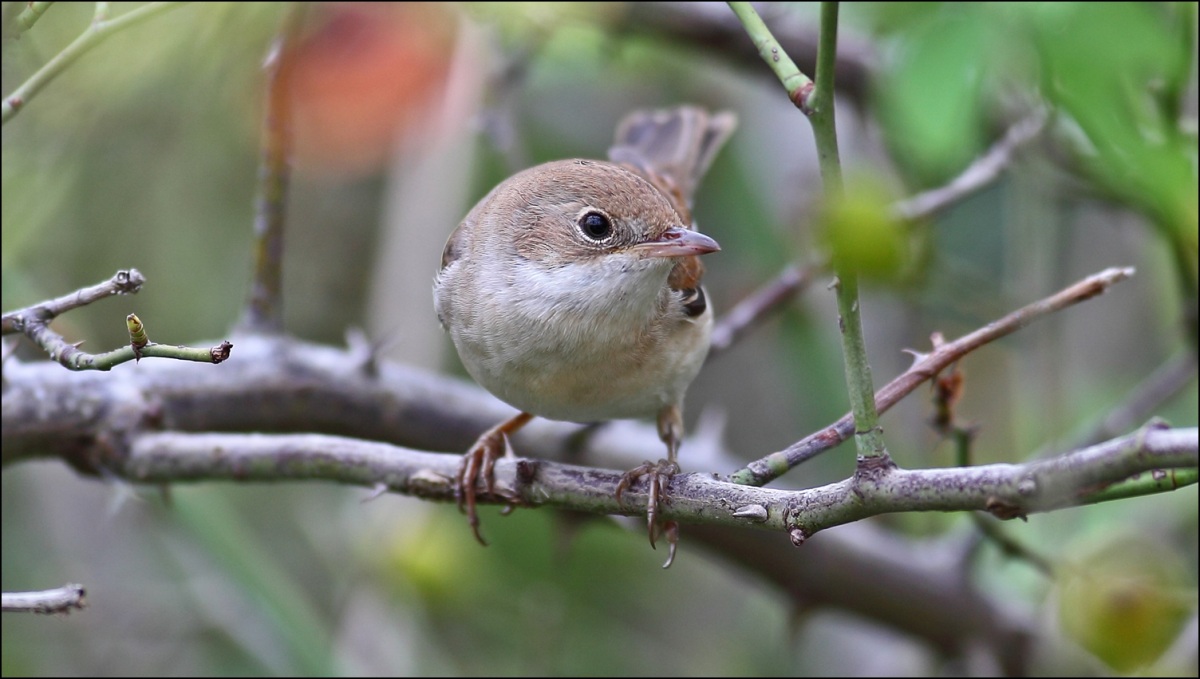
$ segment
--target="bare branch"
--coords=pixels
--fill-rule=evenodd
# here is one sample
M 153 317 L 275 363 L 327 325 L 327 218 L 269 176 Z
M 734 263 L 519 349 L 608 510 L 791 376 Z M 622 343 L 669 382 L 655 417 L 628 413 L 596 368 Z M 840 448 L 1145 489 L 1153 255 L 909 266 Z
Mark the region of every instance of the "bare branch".
M 404 445 L 462 451 L 482 430 L 514 412 L 474 385 L 409 367 L 380 361 L 377 373 L 365 370 L 356 353 L 277 338 L 239 338 L 238 370 L 212 371 L 181 362 L 144 363 L 139 370 L 110 373 L 69 373 L 48 364 L 12 362 L 6 369 L 2 447 L 5 463 L 53 454 L 83 471 L 122 470 L 135 480 L 134 462 L 195 480 L 218 475 L 213 465 L 223 465 L 219 479 L 248 479 L 258 465 L 290 464 L 287 478 L 328 478 L 372 489 L 393 484 L 386 476 L 408 465 L 408 477 L 398 476 L 417 495 L 423 478 L 431 483 L 429 495 L 449 499 L 445 477 L 456 472 L 459 455 L 437 455 L 329 437 L 279 437 L 237 434 L 230 442 L 258 441 L 259 452 L 230 459 L 212 448 L 191 450 L 185 458 L 172 460 L 181 441 L 199 445 L 201 437 L 184 437 L 179 430 L 337 431 L 409 442 Z M 776 581 L 803 574 L 809 586 L 788 586 L 799 602 L 855 610 L 948 647 L 988 630 L 1004 636 L 987 636 L 1008 653 L 1025 632 L 972 591 L 949 587 L 937 566 L 922 560 L 931 550 L 897 543 L 879 547 L 886 536 L 875 536 L 870 548 L 842 536 L 870 527 L 858 522 L 806 544 L 803 560 L 778 559 L 744 565 Z M 612 459 L 621 470 L 630 456 L 639 460 L 662 452 L 654 427 L 624 420 L 600 429 L 580 443 L 578 426 L 537 420 L 512 443 L 521 454 L 549 457 L 577 445 L 589 459 Z M 688 532 L 733 558 L 792 548 L 776 534 L 696 525 Z M 962 616 L 915 616 L 869 594 L 899 586 Z M 682 475 L 670 491 L 695 498 L 695 487 L 710 489 L 711 476 Z M 592 474 L 589 469 L 525 460 L 520 463 L 543 473 Z M 601 486 L 593 492 L 606 504 L 620 472 L 596 471 Z M 737 526 L 756 525 L 745 505 L 725 510 Z M 852 580 L 862 569 L 887 575 L 865 590 Z M 516 462 L 499 464 L 505 488 L 518 485 Z M 129 448 L 113 448 L 113 442 L 127 443 L 157 459 L 125 455 Z M 141 434 L 142 428 L 166 426 L 177 433 Z M 351 469 L 369 458 L 378 460 L 382 467 Z M 329 457 L 344 447 L 358 451 L 352 457 Z M 734 553 L 724 548 L 731 541 L 748 547 Z M 531 493 L 551 482 L 541 475 Z M 282 444 L 301 439 L 308 448 Z M 277 458 L 302 455 L 289 463 Z M 627 514 L 637 501 L 627 499 Z M 550 503 L 565 507 L 566 498 Z
M 364 368 L 361 354 L 279 337 L 244 335 L 232 337 L 239 349 L 229 360 L 230 370 L 208 370 L 205 366 L 177 361 L 143 362 L 137 370 L 71 373 L 50 362 L 24 362 L 10 357 L 5 364 L 1 449 L 4 463 L 49 455 L 60 457 L 82 470 L 96 473 L 95 463 L 105 455 L 104 440 L 152 423 L 181 431 L 319 432 L 355 436 L 428 450 L 463 451 L 486 428 L 516 412 L 473 383 L 382 360 L 373 371 Z M 513 441 L 527 455 L 542 457 L 561 453 L 580 425 L 537 420 Z M 639 459 L 660 454 L 662 446 L 652 425 L 624 422 L 604 428 L 624 439 L 624 448 Z M 598 451 L 608 460 L 616 447 L 607 432 L 589 439 L 588 451 Z
M 902 221 L 911 221 L 927 219 L 994 183 L 1010 164 L 1017 150 L 1037 137 L 1045 127 L 1048 115 L 1043 111 L 1039 111 L 1017 123 L 983 155 L 947 184 L 896 202 L 892 205 L 891 210 L 895 218 Z M 794 263 L 739 303 L 719 319 L 713 333 L 709 359 L 725 351 L 758 322 L 788 302 L 807 287 L 813 275 L 812 264 L 801 269 Z
M 78 347 L 83 342 L 71 343 L 50 328 L 49 322 L 63 312 L 100 300 L 112 295 L 137 293 L 146 280 L 136 269 L 118 271 L 110 280 L 40 304 L 4 314 L 3 323 L 4 334 L 20 332 L 46 351 L 50 358 L 70 370 L 97 370 L 106 371 L 119 364 L 147 357 L 158 357 L 206 363 L 220 363 L 228 357 L 233 345 L 226 340 L 213 347 L 203 348 L 156 344 L 148 341 L 140 321 L 133 313 L 126 317 L 131 339 L 130 346 L 97 355 L 82 351 Z
M 1163 403 L 1171 398 L 1196 378 L 1196 357 L 1190 350 L 1184 350 L 1169 359 L 1134 389 L 1125 401 L 1110 411 L 1096 427 L 1081 441 L 1081 445 L 1090 445 L 1130 430 L 1140 422 L 1145 420 Z
M 255 211 L 253 255 L 253 276 L 248 289 L 248 298 L 238 327 L 242 332 L 279 333 L 283 330 L 282 289 L 283 244 L 286 222 L 286 208 L 293 141 L 292 118 L 292 72 L 294 68 L 295 53 L 303 23 L 305 3 L 293 3 L 288 7 L 281 29 L 270 49 L 264 68 L 267 74 L 267 95 L 263 121 L 258 186 Z
M 751 527 L 801 532 L 806 539 L 821 530 L 879 514 L 902 511 L 989 511 L 1007 518 L 1076 505 L 1100 488 L 1143 472 L 1200 466 L 1197 429 L 1168 429 L 1151 426 L 1138 433 L 1055 458 L 1017 465 L 1001 464 L 950 469 L 904 470 L 893 467 L 817 488 L 795 491 L 756 488 L 714 479 L 712 474 L 681 474 L 670 481 L 670 500 L 663 509 L 665 519 L 689 523 Z M 424 453 L 391 445 L 323 435 L 191 434 L 168 432 L 136 435 L 126 450 L 114 450 L 104 462 L 108 471 L 132 481 L 150 483 L 226 480 L 242 482 L 321 479 L 373 488 L 382 484 L 398 493 L 451 502 L 461 455 Z M 598 514 L 640 515 L 646 511 L 643 483 L 625 492 L 625 502 L 617 502 L 614 492 L 624 472 L 525 458 L 504 458 L 496 466 L 496 496 L 486 495 L 481 483 L 479 502 L 554 507 Z M 762 507 L 762 512 L 744 511 L 751 507 Z
M 918 386 L 970 352 L 990 342 L 1005 336 L 1049 314 L 1101 294 L 1113 285 L 1130 277 L 1135 271 L 1131 268 L 1111 268 L 1088 277 L 1049 297 L 1029 305 L 954 341 L 944 344 L 927 354 L 918 354 L 912 367 L 876 392 L 876 408 L 883 413 Z M 759 486 L 768 483 L 793 467 L 838 445 L 854 432 L 854 419 L 849 413 L 833 424 L 808 436 L 785 449 L 755 461 L 732 475 L 734 482 Z
M 137 294 L 145 282 L 144 276 L 136 269 L 118 270 L 111 279 L 55 299 L 46 301 L 25 308 L 4 313 L 0 327 L 3 335 L 25 332 L 27 322 L 34 321 L 48 322 L 59 315 L 72 309 L 87 305 L 113 295 Z
M 1014 125 L 985 153 L 947 184 L 924 192 L 893 204 L 893 213 L 899 220 L 910 221 L 928 218 L 993 183 L 1009 165 L 1016 151 L 1039 135 L 1045 127 L 1048 117 L 1046 110 L 1039 110 Z

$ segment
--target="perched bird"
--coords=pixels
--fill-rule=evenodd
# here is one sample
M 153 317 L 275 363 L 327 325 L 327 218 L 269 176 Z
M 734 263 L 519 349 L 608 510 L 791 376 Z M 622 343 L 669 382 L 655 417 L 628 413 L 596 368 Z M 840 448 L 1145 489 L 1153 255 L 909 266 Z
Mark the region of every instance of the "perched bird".
M 719 250 L 717 242 L 693 229 L 690 206 L 696 185 L 737 123 L 730 111 L 712 115 L 699 107 L 683 106 L 668 110 L 632 112 L 618 127 L 608 162 L 576 159 L 544 163 L 508 178 L 479 201 L 448 239 L 434 286 L 435 310 L 444 329 L 448 331 L 466 369 L 479 384 L 522 412 L 485 432 L 465 455 L 457 477 L 456 496 L 481 544 L 476 504 L 480 481 L 488 495 L 494 494 L 494 463 L 507 449 L 507 437 L 535 416 L 578 422 L 656 416 L 659 435 L 667 447 L 666 459 L 645 463 L 625 474 L 616 491 L 617 498 L 642 476 L 649 476 L 648 526 L 651 545 L 662 530 L 670 542 L 669 566 L 676 550 L 677 525 L 657 521 L 668 480 L 680 470 L 675 459 L 683 433 L 682 406 L 685 391 L 697 374 L 708 352 L 713 315 L 700 282 L 704 271 L 699 256 Z

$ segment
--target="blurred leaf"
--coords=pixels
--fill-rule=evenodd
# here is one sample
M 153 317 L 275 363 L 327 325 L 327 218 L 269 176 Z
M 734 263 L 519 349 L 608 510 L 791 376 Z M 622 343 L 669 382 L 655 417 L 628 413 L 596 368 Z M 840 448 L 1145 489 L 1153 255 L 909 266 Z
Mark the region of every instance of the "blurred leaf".
M 310 596 L 269 551 L 261 536 L 254 535 L 216 488 L 202 489 L 180 489 L 172 494 L 174 514 L 209 555 L 220 564 L 231 580 L 241 585 L 246 596 L 253 599 L 273 624 L 271 631 L 279 635 L 290 652 L 294 670 L 306 674 L 330 674 L 333 666 L 331 631 Z
M 980 7 L 968 4 L 917 16 L 897 47 L 898 53 L 890 70 L 878 78 L 881 120 L 897 158 L 922 176 L 925 182 L 935 183 L 956 172 L 978 153 L 982 145 L 980 126 L 981 89 L 989 70 L 987 48 L 990 36 Z
M 1043 67 L 1042 80 L 1045 95 L 1071 115 L 1090 143 L 1093 153 L 1084 160 L 1107 189 L 1136 203 L 1176 237 L 1197 232 L 1197 167 L 1194 141 L 1177 133 L 1178 121 L 1163 116 L 1153 90 L 1173 81 L 1194 56 L 1175 37 L 1170 15 L 1160 7 L 1137 3 L 1107 3 L 1096 5 L 1067 4 L 1048 8 L 1040 4 L 1027 6 Z

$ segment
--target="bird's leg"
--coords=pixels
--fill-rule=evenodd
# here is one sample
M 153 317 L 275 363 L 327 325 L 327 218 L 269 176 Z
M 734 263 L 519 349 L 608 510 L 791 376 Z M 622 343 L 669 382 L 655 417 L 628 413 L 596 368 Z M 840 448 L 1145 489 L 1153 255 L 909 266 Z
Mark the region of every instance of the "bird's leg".
M 455 496 L 460 511 L 464 511 L 464 503 L 470 526 L 476 539 L 483 545 L 488 545 L 479 532 L 479 520 L 476 507 L 477 482 L 483 480 L 486 495 L 494 495 L 495 484 L 494 469 L 496 460 L 505 455 L 508 450 L 507 437 L 519 429 L 532 419 L 533 414 L 522 412 L 484 432 L 464 455 L 460 464 L 456 479 Z
M 660 522 L 659 516 L 669 480 L 681 470 L 676 462 L 678 449 L 682 436 L 683 427 L 681 408 L 677 405 L 670 405 L 659 411 L 657 423 L 660 438 L 667 446 L 667 458 L 654 463 L 646 461 L 640 466 L 625 473 L 618 484 L 615 495 L 619 504 L 623 492 L 642 476 L 649 476 L 647 511 L 648 535 L 652 548 L 656 548 L 656 540 L 661 535 L 666 535 L 669 546 L 669 556 L 663 567 L 668 568 L 674 560 L 678 538 L 678 524 L 674 521 Z

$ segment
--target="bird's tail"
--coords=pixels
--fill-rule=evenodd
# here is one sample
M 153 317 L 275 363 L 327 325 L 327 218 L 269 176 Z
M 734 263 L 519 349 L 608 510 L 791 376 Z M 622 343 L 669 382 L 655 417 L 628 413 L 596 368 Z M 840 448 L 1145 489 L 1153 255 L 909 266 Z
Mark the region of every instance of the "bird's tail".
M 609 150 L 610 161 L 631 165 L 653 181 L 679 204 L 681 215 L 689 219 L 695 190 L 717 153 L 737 126 L 737 117 L 732 111 L 712 113 L 698 106 L 684 105 L 664 110 L 638 110 L 626 115 L 616 130 L 614 144 Z

